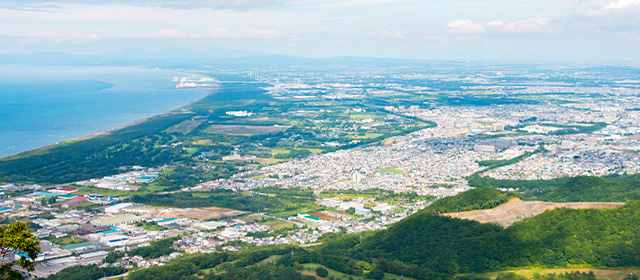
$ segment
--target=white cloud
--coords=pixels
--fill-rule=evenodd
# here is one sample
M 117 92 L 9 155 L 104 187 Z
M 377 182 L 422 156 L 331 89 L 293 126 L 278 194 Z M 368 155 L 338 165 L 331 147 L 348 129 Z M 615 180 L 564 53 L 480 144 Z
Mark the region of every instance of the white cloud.
M 152 33 L 152 37 L 159 38 L 181 38 L 194 37 L 198 35 L 193 34 L 192 35 L 176 30 L 160 30 Z
M 251 29 L 243 31 L 243 35 L 246 38 L 264 39 L 268 39 L 284 35 L 285 34 L 283 34 L 271 29 Z
M 517 33 L 529 33 L 541 31 L 544 28 L 553 20 L 549 17 L 543 16 L 534 17 L 512 22 L 508 23 L 504 27 L 505 32 Z
M 207 33 L 207 37 L 214 38 L 237 38 L 238 36 L 239 35 L 232 31 L 227 28 L 217 28 L 208 32 Z
M 495 27 L 499 27 L 504 25 L 504 22 L 500 20 L 495 20 L 485 23 L 486 26 Z
M 485 27 L 483 24 L 474 22 L 469 19 L 461 19 L 455 20 L 450 22 L 446 27 L 448 34 L 461 34 L 465 35 L 476 34 L 481 33 L 485 31 Z
M 119 5 L 123 4 L 132 6 L 143 7 L 159 7 L 177 9 L 199 9 L 204 8 L 246 10 L 260 8 L 268 6 L 279 5 L 279 0 L 64 0 L 5 0 L 0 3 L 0 8 L 19 10 L 47 10 L 58 9 L 66 4 L 112 5 L 114 4 Z
M 381 35 L 387 37 L 394 39 L 401 39 L 405 37 L 405 35 L 401 32 L 391 32 L 387 30 L 385 30 L 381 32 Z
M 636 7 L 640 6 L 640 0 L 619 0 L 610 3 L 603 8 L 604 9 L 624 9 L 629 8 Z

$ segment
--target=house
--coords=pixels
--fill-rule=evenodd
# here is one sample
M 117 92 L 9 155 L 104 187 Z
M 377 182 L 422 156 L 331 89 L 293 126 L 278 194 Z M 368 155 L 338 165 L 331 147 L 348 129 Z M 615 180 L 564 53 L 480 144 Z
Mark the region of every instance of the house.
M 89 197 L 81 196 L 82 197 L 77 197 L 69 201 L 64 203 L 62 206 L 63 208 L 67 208 L 75 205 L 85 201 L 89 199 Z

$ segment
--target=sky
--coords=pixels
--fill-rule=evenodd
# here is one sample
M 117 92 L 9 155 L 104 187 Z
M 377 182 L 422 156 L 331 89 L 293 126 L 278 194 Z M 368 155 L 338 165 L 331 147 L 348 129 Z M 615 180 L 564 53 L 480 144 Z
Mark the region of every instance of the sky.
M 221 48 L 243 50 L 263 53 L 310 57 L 357 56 L 398 58 L 473 60 L 494 60 L 498 59 L 543 61 L 550 60 L 640 61 L 640 0 L 440 0 L 151 0 L 2 0 L 0 4 L 0 53 L 35 52 L 60 52 L 94 54 L 130 49 L 140 49 L 154 51 L 170 48 L 182 48 L 202 51 Z

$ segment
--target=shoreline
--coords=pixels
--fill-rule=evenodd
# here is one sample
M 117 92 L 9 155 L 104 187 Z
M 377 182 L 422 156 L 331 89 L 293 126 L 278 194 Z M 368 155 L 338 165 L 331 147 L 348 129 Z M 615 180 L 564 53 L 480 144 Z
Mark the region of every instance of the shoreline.
M 51 144 L 38 147 L 22 151 L 12 154 L 0 157 L 0 161 L 3 161 L 15 156 L 40 149 L 57 145 L 67 142 L 84 140 L 121 130 L 125 128 L 139 124 L 144 122 L 152 118 L 163 115 L 169 114 L 176 110 L 190 106 L 200 101 L 214 93 L 219 86 L 220 81 L 218 81 L 215 87 L 211 88 L 196 88 L 207 92 L 207 94 L 201 98 L 191 102 L 187 104 L 176 107 L 164 112 L 159 113 L 140 119 L 105 129 L 94 132 L 81 136 L 68 139 Z

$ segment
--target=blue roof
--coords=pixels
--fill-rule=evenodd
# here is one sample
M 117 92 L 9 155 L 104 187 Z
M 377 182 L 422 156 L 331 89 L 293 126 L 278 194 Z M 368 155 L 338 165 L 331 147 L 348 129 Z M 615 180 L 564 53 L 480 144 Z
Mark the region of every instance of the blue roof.
M 110 231 L 106 231 L 99 233 L 102 234 L 116 233 L 119 231 L 117 230 L 108 230 Z
M 59 196 L 59 194 L 47 192 L 35 192 L 35 194 L 47 196 L 51 197 L 55 197 Z
M 88 247 L 96 247 L 96 244 L 94 244 L 89 242 L 85 242 L 83 243 L 71 244 L 64 247 L 62 248 L 69 250 L 81 248 Z
M 107 242 L 113 243 L 121 241 L 127 240 L 126 238 L 123 238 L 119 239 L 110 240 Z
M 157 223 L 165 222 L 170 221 L 176 220 L 176 218 L 167 218 L 169 219 L 165 219 L 157 221 Z
M 12 210 L 10 208 L 2 207 L 1 209 L 0 207 L 0 212 L 5 211 Z
M 62 194 L 57 196 L 60 196 L 58 197 L 68 198 L 72 198 L 76 197 L 76 195 L 68 194 Z

